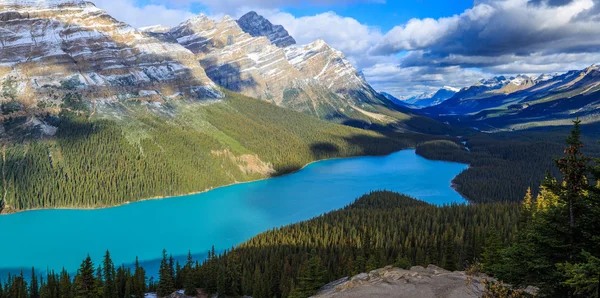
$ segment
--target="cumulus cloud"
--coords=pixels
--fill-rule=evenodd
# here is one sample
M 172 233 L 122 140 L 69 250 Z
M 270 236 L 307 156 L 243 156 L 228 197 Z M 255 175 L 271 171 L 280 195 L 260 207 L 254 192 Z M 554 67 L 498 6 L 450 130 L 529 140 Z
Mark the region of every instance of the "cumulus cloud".
M 600 23 L 577 17 L 595 7 L 593 0 L 549 1 L 501 0 L 481 2 L 462 14 L 436 20 L 430 19 L 413 19 L 405 25 L 396 27 L 386 34 L 382 42 L 372 50 L 377 54 L 388 54 L 401 51 L 420 51 L 410 57 L 408 65 L 415 66 L 420 64 L 429 65 L 433 63 L 461 65 L 465 60 L 473 61 L 472 57 L 491 57 L 488 62 L 480 58 L 482 66 L 503 62 L 498 57 L 512 55 L 516 58 L 527 59 L 530 55 L 539 54 L 574 53 L 596 52 L 600 46 Z
M 342 51 L 349 60 L 357 67 L 361 69 L 372 65 L 379 61 L 377 57 L 364 55 L 371 49 L 372 45 L 377 43 L 383 36 L 379 29 L 362 24 L 355 19 L 347 17 L 340 16 L 333 12 L 327 12 L 311 16 L 301 17 L 297 18 L 290 14 L 276 10 L 259 10 L 256 11 L 263 15 L 273 23 L 283 25 L 299 44 L 307 44 L 319 39 L 323 39 L 330 45 L 336 49 Z

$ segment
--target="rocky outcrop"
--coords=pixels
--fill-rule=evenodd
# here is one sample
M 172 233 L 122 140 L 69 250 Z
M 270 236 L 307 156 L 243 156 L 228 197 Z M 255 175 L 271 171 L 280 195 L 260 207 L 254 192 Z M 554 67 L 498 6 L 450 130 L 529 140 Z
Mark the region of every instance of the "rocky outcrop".
M 3 101 L 17 100 L 26 106 L 59 107 L 69 95 L 89 99 L 115 100 L 137 98 L 151 100 L 186 97 L 195 99 L 220 97 L 218 87 L 208 77 L 196 60 L 195 55 L 181 45 L 165 43 L 143 34 L 126 24 L 118 21 L 89 2 L 77 0 L 0 0 L 0 86 L 0 95 Z
M 431 265 L 426 268 L 418 266 L 406 270 L 390 267 L 374 270 L 368 273 L 362 273 L 350 278 L 345 278 L 326 285 L 313 297 L 324 298 L 340 297 L 349 298 L 375 297 L 412 298 L 455 298 L 482 297 L 485 289 L 483 281 L 487 276 L 470 276 L 463 272 L 451 272 L 435 266 Z
M 285 47 L 296 44 L 296 42 L 293 37 L 289 35 L 288 31 L 282 25 L 274 25 L 267 19 L 253 11 L 246 14 L 236 21 L 243 31 L 254 37 L 263 36 L 268 38 L 271 42 L 273 44 L 279 47 Z

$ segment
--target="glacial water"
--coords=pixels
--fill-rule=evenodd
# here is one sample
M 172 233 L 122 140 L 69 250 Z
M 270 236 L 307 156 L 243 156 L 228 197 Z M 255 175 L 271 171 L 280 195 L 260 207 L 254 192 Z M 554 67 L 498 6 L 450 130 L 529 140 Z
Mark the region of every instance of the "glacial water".
M 189 249 L 196 258 L 204 258 L 213 244 L 218 251 L 230 248 L 259 233 L 272 228 L 308 219 L 347 205 L 363 194 L 376 190 L 390 190 L 400 192 L 437 205 L 465 202 L 463 198 L 451 188 L 451 180 L 468 166 L 462 164 L 427 160 L 415 154 L 415 150 L 404 150 L 387 156 L 337 159 L 316 162 L 293 174 L 270 179 L 218 188 L 204 193 L 158 200 L 150 200 L 112 208 L 92 210 L 40 210 L 0 216 L 0 279 L 4 279 L 7 271 L 16 272 L 23 267 L 27 276 L 32 265 L 42 273 L 48 268 L 58 270 L 64 267 L 73 273 L 88 253 L 98 265 L 105 250 L 109 250 L 116 265 L 134 263 L 136 256 L 151 274 L 157 272 L 158 259 L 164 248 L 176 258 L 184 261 Z

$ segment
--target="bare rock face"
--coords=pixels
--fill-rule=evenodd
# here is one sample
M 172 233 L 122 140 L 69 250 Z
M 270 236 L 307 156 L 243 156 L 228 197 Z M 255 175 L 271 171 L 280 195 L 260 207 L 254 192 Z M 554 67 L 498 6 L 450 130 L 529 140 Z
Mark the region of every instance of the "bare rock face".
M 3 101 L 17 100 L 27 106 L 34 106 L 42 101 L 44 107 L 59 107 L 66 97 L 75 94 L 87 99 L 113 99 L 136 98 L 154 100 L 166 98 L 185 97 L 197 99 L 220 97 L 218 87 L 208 77 L 192 53 L 181 45 L 165 43 L 143 34 L 126 24 L 118 21 L 89 2 L 78 0 L 0 0 L 0 81 L 1 85 L 0 96 Z
M 353 65 L 348 61 L 340 51 L 336 50 L 330 46 L 323 40 L 318 40 L 305 46 L 301 46 L 289 47 L 285 49 L 287 58 L 294 67 L 304 74 L 317 80 L 324 84 L 331 90 L 356 105 L 364 103 L 371 103 L 382 104 L 382 97 L 366 81 L 361 73 L 355 69 Z
M 304 74 L 293 66 L 287 59 L 284 50 L 272 44 L 270 40 L 263 36 L 254 37 L 241 29 L 237 22 L 227 15 L 221 21 L 214 21 L 203 15 L 199 15 L 170 30 L 169 35 L 179 43 L 194 53 L 209 77 L 216 83 L 230 90 L 242 93 L 249 96 L 269 101 L 278 105 L 290 108 L 322 118 L 332 118 L 342 114 L 348 103 L 341 97 L 317 80 Z
M 370 110 L 369 105 L 385 105 L 381 95 L 374 91 L 355 68 L 345 59 L 342 53 L 330 47 L 322 40 L 303 47 L 289 46 L 282 49 L 272 35 L 268 34 L 270 22 L 252 11 L 237 21 L 228 16 L 219 21 L 215 21 L 202 14 L 190 19 L 169 31 L 169 37 L 163 37 L 163 40 L 173 39 L 194 53 L 209 77 L 216 83 L 230 90 L 261 99 L 324 119 L 345 119 L 363 109 Z M 242 25 L 254 29 L 242 29 Z
M 271 42 L 273 44 L 279 47 L 286 47 L 297 43 L 294 38 L 290 36 L 286 29 L 280 25 L 273 25 L 270 21 L 253 11 L 251 11 L 240 18 L 237 22 L 242 30 L 254 37 L 263 36 L 267 37 Z
M 407 270 L 389 267 L 372 271 L 368 273 L 362 273 L 351 278 L 346 278 L 332 283 L 326 286 L 314 297 L 325 298 L 342 297 L 346 298 L 373 297 L 418 298 L 453 298 L 482 297 L 485 288 L 482 277 L 469 276 L 462 272 L 451 272 L 430 264 L 427 268 L 417 266 Z

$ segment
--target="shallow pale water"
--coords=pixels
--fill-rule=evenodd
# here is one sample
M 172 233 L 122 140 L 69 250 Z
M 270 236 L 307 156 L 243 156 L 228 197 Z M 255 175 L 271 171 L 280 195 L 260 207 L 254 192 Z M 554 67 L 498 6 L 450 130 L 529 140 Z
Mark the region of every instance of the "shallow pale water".
M 383 157 L 364 157 L 328 160 L 314 163 L 296 173 L 271 179 L 219 188 L 205 193 L 159 200 L 146 201 L 113 208 L 94 210 L 45 210 L 24 212 L 0 217 L 0 280 L 5 277 L 6 272 L 34 266 L 42 272 L 47 268 L 59 270 L 64 266 L 68 271 L 75 271 L 88 252 L 97 264 L 108 248 L 116 265 L 134 263 L 136 255 L 150 273 L 157 272 L 157 261 L 163 248 L 183 261 L 189 249 L 198 258 L 204 257 L 213 244 L 219 250 L 227 249 L 267 229 L 312 218 L 321 214 L 347 205 L 363 194 L 376 190 L 393 190 L 439 205 L 466 201 L 451 188 L 451 180 L 468 166 L 462 164 L 427 160 L 416 155 L 414 150 L 405 150 Z

